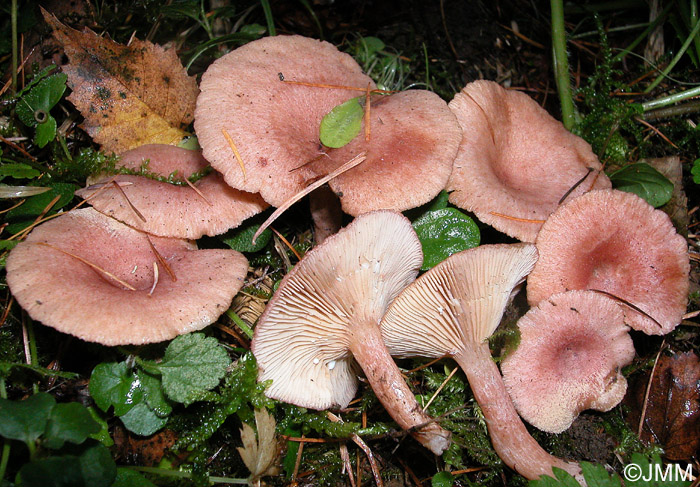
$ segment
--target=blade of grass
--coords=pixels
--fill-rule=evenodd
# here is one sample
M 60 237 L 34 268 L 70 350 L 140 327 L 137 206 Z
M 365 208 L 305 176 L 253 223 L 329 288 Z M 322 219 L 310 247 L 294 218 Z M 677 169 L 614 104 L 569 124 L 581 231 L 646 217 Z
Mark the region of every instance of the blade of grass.
M 12 89 L 11 91 L 13 95 L 17 92 L 17 76 L 18 54 L 17 35 L 18 37 L 17 22 L 17 11 L 18 9 L 17 0 L 12 0 L 11 5 L 11 13 L 12 57 L 11 75 L 12 83 Z
M 647 112 L 654 109 L 668 106 L 687 99 L 700 95 L 700 87 L 696 87 L 682 92 L 670 95 L 654 100 L 642 104 L 643 111 Z
M 661 83 L 667 76 L 684 55 L 688 48 L 700 31 L 700 22 L 697 21 L 690 34 L 683 44 L 680 49 L 665 69 L 661 73 L 644 91 L 644 93 L 649 93 Z
M 653 22 L 650 23 L 647 27 L 630 45 L 615 56 L 612 60 L 613 64 L 620 61 L 628 54 L 634 50 L 649 34 L 652 31 L 665 19 L 675 2 L 670 2 L 662 11 Z
M 276 30 L 274 26 L 274 20 L 271 9 L 270 4 L 268 0 L 260 0 L 261 5 L 263 9 L 266 21 L 268 32 L 270 36 L 276 36 Z
M 574 127 L 575 121 L 575 108 L 570 83 L 568 59 L 566 49 L 566 35 L 564 21 L 563 4 L 563 0 L 550 0 L 552 33 L 553 57 L 555 76 L 560 102 L 562 114 L 562 122 L 569 131 Z

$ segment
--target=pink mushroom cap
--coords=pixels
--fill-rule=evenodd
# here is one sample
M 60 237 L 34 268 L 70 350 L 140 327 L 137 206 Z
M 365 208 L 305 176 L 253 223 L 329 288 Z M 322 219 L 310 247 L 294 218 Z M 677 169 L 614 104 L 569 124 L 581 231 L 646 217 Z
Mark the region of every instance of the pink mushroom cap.
M 35 319 L 62 332 L 74 335 L 84 340 L 110 345 L 151 343 L 171 339 L 178 335 L 201 329 L 214 322 L 229 306 L 234 296 L 243 285 L 248 266 L 245 256 L 233 250 L 198 250 L 195 244 L 185 240 L 152 236 L 150 240 L 177 279 L 172 278 L 156 257 L 146 235 L 90 208 L 72 211 L 37 227 L 11 251 L 7 259 L 7 282 L 17 302 Z M 159 269 L 157 282 L 154 264 Z
M 627 381 L 619 371 L 633 360 L 635 352 L 620 306 L 612 299 L 591 291 L 571 291 L 551 296 L 527 312 L 518 322 L 520 341 L 518 348 L 501 362 L 501 369 L 506 387 L 521 417 L 537 428 L 552 433 L 560 433 L 568 428 L 581 411 L 588 409 L 607 411 L 619 404 L 627 389 Z
M 89 183 L 101 182 L 102 184 L 81 189 L 75 193 L 86 199 L 97 210 L 142 231 L 161 236 L 194 239 L 207 235 L 218 235 L 238 226 L 246 219 L 259 213 L 268 206 L 259 195 L 237 190 L 227 185 L 220 174 L 213 172 L 193 183 L 194 187 L 175 185 L 141 176 L 122 175 L 92 177 Z M 122 153 L 119 166 L 137 170 L 146 163 L 148 172 L 165 177 L 177 172 L 178 179 L 188 177 L 197 172 L 205 170 L 209 165 L 200 152 L 163 144 L 148 144 Z M 118 190 L 110 181 L 116 182 L 122 191 Z
M 580 181 L 584 179 L 567 197 L 572 198 L 594 188 L 610 188 L 611 184 L 589 144 L 571 133 L 558 121 L 553 118 L 531 98 L 523 93 L 506 90 L 494 82 L 481 80 L 470 83 L 449 103 L 463 130 L 463 138 L 454 164 L 454 168 L 446 189 L 451 192 L 450 203 L 473 212 L 483 222 L 510 236 L 526 242 L 533 242 L 543 222 L 558 207 L 560 199 Z
M 543 226 L 536 240 L 536 244 L 540 257 L 528 279 L 527 292 L 528 301 L 533 306 L 552 295 L 570 290 L 598 290 L 625 301 L 625 321 L 631 327 L 649 334 L 665 334 L 673 330 L 681 320 L 686 308 L 689 289 L 689 257 L 685 239 L 676 232 L 668 216 L 660 210 L 656 210 L 641 198 L 633 194 L 616 190 L 596 190 L 571 200 L 557 209 Z
M 313 169 L 320 175 L 324 175 L 361 152 L 366 152 L 368 158 L 359 165 L 331 180 L 328 185 L 340 198 L 343 210 L 352 216 L 378 209 L 388 209 L 402 211 L 419 206 L 433 199 L 447 184 L 463 133 L 456 118 L 442 99 L 434 93 L 424 90 L 409 90 L 386 96 L 373 97 L 370 106 L 370 141 L 365 140 L 364 131 L 344 147 L 332 150 L 315 162 Z
M 280 81 L 280 73 L 286 80 L 340 86 L 375 89 L 375 84 L 352 58 L 329 43 L 300 36 L 276 36 L 263 38 L 247 44 L 223 56 L 212 64 L 203 75 L 195 112 L 195 128 L 204 156 L 214 168 L 221 172 L 229 185 L 242 190 L 261 194 L 264 200 L 274 206 L 279 206 L 307 186 L 308 179 L 314 176 L 304 164 L 323 154 L 319 141 L 319 129 L 322 118 L 334 107 L 362 93 L 354 90 L 303 86 Z M 236 147 L 241 157 L 245 174 L 235 156 L 227 135 Z

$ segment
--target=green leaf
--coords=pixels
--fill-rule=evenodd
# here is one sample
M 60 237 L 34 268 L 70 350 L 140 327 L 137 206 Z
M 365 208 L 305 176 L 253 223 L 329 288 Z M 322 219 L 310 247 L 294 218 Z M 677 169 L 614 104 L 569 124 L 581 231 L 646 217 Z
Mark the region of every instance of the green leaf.
M 117 468 L 117 475 L 115 481 L 111 487 L 156 487 L 154 484 L 145 478 L 139 473 L 128 468 Z
M 609 176 L 614 188 L 635 194 L 639 196 L 656 208 L 664 205 L 671 199 L 673 191 L 673 183 L 658 171 L 646 163 L 636 163 L 627 166 L 617 171 Z
M 110 450 L 100 443 L 96 443 L 92 446 L 88 446 L 79 457 L 80 464 L 83 481 L 86 487 L 110 487 L 115 480 L 117 471 L 116 465 L 112 457 Z
M 218 385 L 231 361 L 226 351 L 220 346 L 215 338 L 205 336 L 201 332 L 180 336 L 173 340 L 166 349 L 162 362 L 156 365 L 162 375 L 162 383 L 166 394 L 170 399 L 188 405 L 201 397 L 202 393 L 207 391 Z
M 11 177 L 17 179 L 33 179 L 41 175 L 41 172 L 26 164 L 20 163 L 9 163 L 0 165 L 0 181 L 6 177 Z
M 531 487 L 582 487 L 574 477 L 564 470 L 557 467 L 552 468 L 555 478 L 543 474 L 539 479 L 529 481 L 528 485 Z
M 332 148 L 339 148 L 344 146 L 357 136 L 361 130 L 364 113 L 364 109 L 360 102 L 360 96 L 349 100 L 335 107 L 327 114 L 323 118 L 320 125 L 320 140 L 323 145 Z
M 454 477 L 451 472 L 445 471 L 441 471 L 434 475 L 431 480 L 431 487 L 452 487 L 454 484 Z
M 110 487 L 116 478 L 116 466 L 109 450 L 100 443 L 90 440 L 82 445 L 67 449 L 64 455 L 45 458 L 27 463 L 20 469 L 18 474 L 20 481 L 18 485 L 25 487 Z
M 421 270 L 428 270 L 454 253 L 478 246 L 480 241 L 480 232 L 475 222 L 469 217 L 456 208 L 444 208 L 439 210 L 428 211 L 412 223 L 423 248 L 424 260 Z
M 121 421 L 128 430 L 138 435 L 148 436 L 160 430 L 167 422 L 167 417 L 161 418 L 152 410 L 148 406 L 145 402 L 139 402 L 125 414 L 120 417 Z
M 61 448 L 66 441 L 77 444 L 84 442 L 91 434 L 96 434 L 101 430 L 100 426 L 92 417 L 89 411 L 83 406 L 75 401 L 70 403 L 61 403 L 54 406 L 49 417 L 44 436 L 47 448 L 56 449 Z
M 13 401 L 5 399 L 0 399 L 0 436 L 10 439 L 20 440 L 28 444 L 35 442 L 44 432 L 50 415 L 52 410 L 56 404 L 55 399 L 49 394 L 40 392 L 22 401 Z
M 6 220 L 9 224 L 6 230 L 11 234 L 16 234 L 34 222 L 35 219 L 44 211 L 54 198 L 59 197 L 58 201 L 53 205 L 46 215 L 54 214 L 61 208 L 68 204 L 74 198 L 74 193 L 78 188 L 76 185 L 64 183 L 49 183 L 50 190 L 34 196 L 28 197 L 22 205 L 10 211 L 6 214 Z
M 122 416 L 143 400 L 143 390 L 137 376 L 128 366 L 125 361 L 120 363 L 101 363 L 94 368 L 89 381 L 89 391 L 98 407 L 104 411 L 108 410 L 113 405 L 115 415 Z
M 256 223 L 234 229 L 219 237 L 221 241 L 234 250 L 241 252 L 257 252 L 266 247 L 272 237 L 272 233 L 269 228 L 264 230 L 256 240 L 255 244 L 252 243 L 252 237 L 261 225 Z
M 368 56 L 373 55 L 379 51 L 383 50 L 386 46 L 384 42 L 380 39 L 376 37 L 370 36 L 360 38 L 360 45 L 366 52 Z
M 616 474 L 609 474 L 603 465 L 586 462 L 581 462 L 581 467 L 583 475 L 588 487 L 620 487 L 621 484 L 620 479 Z
M 109 432 L 109 426 L 106 420 L 102 416 L 100 412 L 94 407 L 87 407 L 88 410 L 93 420 L 99 425 L 100 429 L 99 431 L 90 435 L 90 438 L 100 442 L 107 447 L 110 447 L 114 445 L 114 442 Z
M 34 127 L 42 121 L 48 119 L 50 110 L 59 102 L 66 88 L 67 75 L 63 73 L 57 73 L 42 80 L 24 96 L 17 103 L 16 112 L 21 121 L 27 126 Z
M 41 148 L 45 147 L 48 143 L 54 139 L 56 135 L 57 123 L 53 116 L 49 115 L 45 122 L 37 124 L 36 129 L 34 141 L 40 149 Z
M 159 417 L 164 418 L 168 416 L 172 411 L 172 407 L 165 395 L 159 378 L 140 369 L 137 373 L 139 379 L 143 390 L 146 403 L 151 410 Z
M 697 184 L 700 184 L 700 157 L 693 162 L 692 170 L 691 168 L 691 173 L 693 178 L 693 182 Z

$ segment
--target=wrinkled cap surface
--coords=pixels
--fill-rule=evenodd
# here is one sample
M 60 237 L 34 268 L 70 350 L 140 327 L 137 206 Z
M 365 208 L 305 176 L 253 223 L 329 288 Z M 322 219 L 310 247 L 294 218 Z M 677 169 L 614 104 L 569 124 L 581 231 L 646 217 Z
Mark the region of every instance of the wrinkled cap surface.
M 446 354 L 455 355 L 467 344 L 479 344 L 488 338 L 498 326 L 506 306 L 516 286 L 524 280 L 537 259 L 537 252 L 533 244 L 499 244 L 481 246 L 454 254 L 424 274 L 402 292 L 392 303 L 381 322 L 382 335 L 391 354 L 402 357 L 440 357 Z
M 634 359 L 635 351 L 619 303 L 592 291 L 571 291 L 551 296 L 527 312 L 519 321 L 520 341 L 517 349 L 502 361 L 501 368 L 507 389 L 520 415 L 532 425 L 547 432 L 560 433 L 568 428 L 581 411 L 588 409 L 607 411 L 616 406 L 623 398 L 628 385 L 620 370 Z
M 615 190 L 598 190 L 581 196 L 562 205 L 543 226 L 536 243 L 541 258 L 528 279 L 527 294 L 529 303 L 533 306 L 552 295 L 569 290 L 593 289 L 609 293 L 642 310 L 653 320 L 629 306 L 624 307 L 626 324 L 648 334 L 665 334 L 673 330 L 681 320 L 686 308 L 689 288 L 689 257 L 685 239 L 677 234 L 668 216 L 660 210 L 656 210 L 641 198 L 633 194 Z
M 216 170 L 222 173 L 228 184 L 241 190 L 260 194 L 271 205 L 278 206 L 305 187 L 312 174 L 306 168 L 296 169 L 324 153 L 319 141 L 320 121 L 332 108 L 360 94 L 356 91 L 294 85 L 280 80 L 280 72 L 286 80 L 355 87 L 364 89 L 369 85 L 372 90 L 375 84 L 352 58 L 329 43 L 300 36 L 274 36 L 253 41 L 223 56 L 212 64 L 203 75 L 195 112 L 195 128 L 204 156 Z M 246 171 L 245 177 L 223 132 L 228 134 L 239 152 Z
M 75 194 L 86 199 L 96 209 L 133 227 L 155 235 L 180 238 L 197 239 L 205 235 L 218 235 L 238 226 L 246 219 L 262 211 L 268 206 L 259 195 L 237 190 L 227 185 L 219 173 L 213 172 L 193 183 L 196 188 L 171 184 L 140 176 L 123 175 L 92 178 L 89 183 L 102 183 L 79 190 Z M 177 172 L 179 181 L 207 168 L 208 164 L 199 151 L 193 151 L 163 144 L 150 144 L 122 153 L 119 165 L 136 171 L 145 164 L 149 172 L 165 177 Z M 111 181 L 118 183 L 124 194 L 113 185 Z M 143 219 L 135 212 L 131 205 L 140 213 Z
M 557 207 L 561 198 L 584 177 L 583 182 L 576 187 L 567 198 L 572 198 L 594 188 L 610 188 L 611 184 L 589 144 L 571 133 L 558 121 L 552 117 L 531 98 L 523 93 L 506 90 L 496 83 L 489 81 L 475 81 L 467 85 L 449 104 L 459 121 L 464 133 L 447 189 L 450 193 L 450 203 L 475 213 L 479 219 L 504 233 L 522 241 L 533 242 L 542 223 Z M 536 222 L 524 222 L 516 219 L 532 220 Z
M 171 339 L 178 335 L 201 329 L 215 321 L 228 307 L 242 284 L 247 271 L 247 261 L 243 255 L 233 250 L 197 250 L 193 243 L 179 239 L 151 237 L 152 243 L 165 260 L 177 279 L 173 280 L 159 263 L 158 280 L 154 288 L 154 264 L 156 258 L 144 234 L 90 208 L 72 211 L 36 227 L 27 238 L 12 250 L 7 259 L 7 282 L 17 302 L 35 319 L 62 332 L 74 335 L 84 340 L 110 345 L 153 343 Z M 109 272 L 136 289 L 132 290 L 66 252 L 73 254 Z
M 388 209 L 402 211 L 419 206 L 431 200 L 445 187 L 463 134 L 456 118 L 442 99 L 434 93 L 423 90 L 409 90 L 387 96 L 373 96 L 370 106 L 370 141 L 366 141 L 364 132 L 365 124 L 363 118 L 363 131 L 347 145 L 339 149 L 328 150 L 328 155 L 320 158 L 313 164 L 312 169 L 323 176 L 361 152 L 366 152 L 368 158 L 359 165 L 331 180 L 328 184 L 340 198 L 343 210 L 354 216 L 376 209 Z
M 376 326 L 391 300 L 415 278 L 422 262 L 422 252 L 420 243 L 408 220 L 397 212 L 377 211 L 364 214 L 307 254 L 285 277 L 256 326 L 252 349 L 258 362 L 260 381 L 273 380 L 266 393 L 270 397 L 304 407 L 324 409 L 337 405 L 344 408 L 354 396 L 357 386 L 357 367 L 348 350 L 356 326 Z

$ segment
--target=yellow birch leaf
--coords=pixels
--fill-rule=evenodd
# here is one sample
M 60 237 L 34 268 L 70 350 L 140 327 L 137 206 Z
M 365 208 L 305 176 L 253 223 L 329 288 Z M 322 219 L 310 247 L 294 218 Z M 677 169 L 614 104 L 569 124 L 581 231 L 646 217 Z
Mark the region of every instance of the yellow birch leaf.
M 188 75 L 173 49 L 166 49 L 153 43 L 133 39 L 127 47 L 100 36 L 86 28 L 82 32 L 71 28 L 58 21 L 56 17 L 42 9 L 45 20 L 52 27 L 54 36 L 63 47 L 70 62 L 61 69 L 68 77 L 68 85 L 73 91 L 68 98 L 78 109 L 85 119 L 81 126 L 104 150 L 119 153 L 144 144 L 155 143 L 176 145 L 187 134 L 183 129 L 192 122 L 198 89 L 195 78 Z

